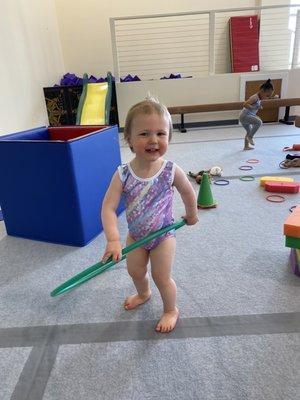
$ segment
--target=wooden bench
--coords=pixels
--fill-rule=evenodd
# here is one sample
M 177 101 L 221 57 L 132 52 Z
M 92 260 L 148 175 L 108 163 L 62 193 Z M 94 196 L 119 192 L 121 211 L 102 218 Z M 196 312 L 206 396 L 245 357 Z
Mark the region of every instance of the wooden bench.
M 179 114 L 181 115 L 180 132 L 186 132 L 184 124 L 184 115 L 191 113 L 210 112 L 221 111 L 240 110 L 243 108 L 244 102 L 231 102 L 227 103 L 218 103 L 212 104 L 192 105 L 168 107 L 169 112 L 174 115 Z M 267 109 L 272 108 L 286 107 L 285 114 L 284 118 L 280 122 L 287 124 L 293 124 L 293 122 L 289 121 L 289 114 L 291 106 L 300 106 L 300 98 L 292 98 L 288 99 L 278 99 L 262 100 L 262 106 Z M 300 120 L 299 125 L 300 127 Z

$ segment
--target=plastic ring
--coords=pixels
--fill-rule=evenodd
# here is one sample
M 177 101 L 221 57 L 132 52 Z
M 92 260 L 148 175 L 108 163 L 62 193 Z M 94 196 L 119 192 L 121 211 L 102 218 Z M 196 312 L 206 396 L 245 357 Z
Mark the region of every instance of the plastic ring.
M 290 212 L 294 212 L 292 211 L 298 206 L 295 205 L 293 206 L 289 209 Z
M 248 165 L 243 165 L 239 167 L 239 169 L 244 171 L 248 171 L 253 169 L 253 167 Z
M 287 169 L 290 168 L 284 165 L 284 164 L 286 160 L 284 160 L 280 162 L 279 167 L 282 169 Z
M 229 180 L 225 179 L 219 179 L 213 182 L 215 183 L 213 184 L 221 186 L 225 186 L 229 184 Z
M 239 177 L 240 180 L 245 181 L 254 181 L 255 179 L 255 177 L 250 175 L 247 175 Z
M 145 244 L 171 230 L 180 228 L 186 224 L 186 220 L 182 219 L 174 223 L 149 234 L 143 238 L 134 242 L 122 249 L 122 258 L 118 261 L 113 261 L 111 256 L 106 262 L 99 262 L 86 269 L 68 280 L 59 286 L 51 292 L 51 296 L 54 297 L 67 291 L 75 287 L 80 285 L 90 279 L 100 274 L 120 261 L 126 258 L 126 255 L 133 250 Z
M 285 201 L 285 197 L 284 197 L 280 195 L 268 195 L 266 198 L 267 201 L 277 203 L 281 203 Z
M 260 162 L 258 161 L 260 160 L 256 159 L 252 158 L 254 159 L 250 159 L 245 162 L 252 164 L 256 164 Z

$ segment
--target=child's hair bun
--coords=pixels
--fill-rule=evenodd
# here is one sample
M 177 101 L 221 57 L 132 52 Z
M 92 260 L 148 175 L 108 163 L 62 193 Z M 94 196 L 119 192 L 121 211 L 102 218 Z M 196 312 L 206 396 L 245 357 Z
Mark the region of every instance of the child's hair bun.
M 260 86 L 260 90 L 266 91 L 267 90 L 274 90 L 274 88 L 270 78 Z

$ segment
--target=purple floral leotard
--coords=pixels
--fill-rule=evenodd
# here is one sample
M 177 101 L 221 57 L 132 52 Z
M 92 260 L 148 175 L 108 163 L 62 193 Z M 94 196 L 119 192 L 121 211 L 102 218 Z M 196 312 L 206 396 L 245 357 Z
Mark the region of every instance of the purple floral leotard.
M 135 240 L 139 240 L 150 233 L 162 228 L 174 222 L 172 209 L 173 197 L 173 183 L 176 164 L 170 161 L 164 161 L 162 166 L 158 172 L 151 178 L 141 178 L 135 175 L 129 163 L 119 166 L 118 170 L 123 189 L 123 194 L 125 199 L 126 215 L 128 226 L 130 236 Z M 172 230 L 142 246 L 147 250 L 153 250 L 162 241 L 169 237 L 174 237 L 176 231 Z

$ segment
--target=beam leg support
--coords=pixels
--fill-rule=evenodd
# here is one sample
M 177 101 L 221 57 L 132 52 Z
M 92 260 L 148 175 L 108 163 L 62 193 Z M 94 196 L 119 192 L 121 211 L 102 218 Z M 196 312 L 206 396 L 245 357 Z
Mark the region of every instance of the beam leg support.
M 185 133 L 187 132 L 186 127 L 185 129 L 184 118 L 184 114 L 181 114 L 181 119 L 180 128 L 180 132 Z
M 289 118 L 290 106 L 286 106 L 284 118 L 279 120 L 279 122 L 280 122 L 287 125 L 293 125 L 294 123 L 294 122 L 289 120 Z

